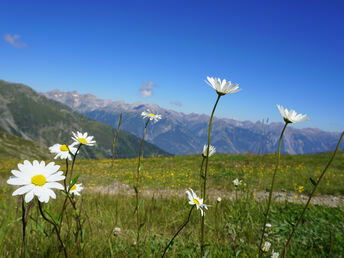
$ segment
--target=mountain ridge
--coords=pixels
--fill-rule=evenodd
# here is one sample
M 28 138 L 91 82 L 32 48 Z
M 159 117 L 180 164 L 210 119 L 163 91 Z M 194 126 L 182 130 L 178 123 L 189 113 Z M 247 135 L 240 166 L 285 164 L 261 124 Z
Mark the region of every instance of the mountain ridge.
M 71 92 L 66 92 L 55 90 L 50 92 L 42 93 L 45 96 L 61 102 L 91 118 L 108 124 L 114 126 L 112 121 L 116 120 L 121 112 L 123 115 L 123 121 L 122 128 L 136 135 L 137 135 L 143 130 L 143 126 L 135 126 L 137 121 L 141 119 L 140 114 L 143 110 L 150 109 L 152 112 L 163 115 L 163 119 L 158 122 L 154 127 L 150 128 L 150 132 L 147 136 L 147 140 L 170 152 L 182 155 L 187 154 L 200 153 L 202 149 L 203 144 L 207 142 L 209 115 L 192 113 L 187 114 L 169 109 L 165 109 L 155 104 L 147 104 L 140 102 L 128 104 L 123 101 L 103 100 L 91 94 L 80 94 L 75 91 Z M 260 152 L 267 153 L 276 151 L 279 137 L 284 123 L 272 123 L 268 124 L 267 121 L 240 121 L 228 118 L 220 118 L 214 117 L 212 131 L 212 144 L 216 147 L 218 152 L 229 153 L 242 153 L 249 152 L 256 153 Z M 282 146 L 282 153 L 297 154 L 312 153 L 330 151 L 334 148 L 338 139 L 340 132 L 327 132 L 317 128 L 311 128 L 297 129 L 289 125 L 284 136 L 284 140 Z
M 112 145 L 113 133 L 113 128 L 105 123 L 93 120 L 84 115 L 57 101 L 49 99 L 42 95 L 36 92 L 31 88 L 23 84 L 12 83 L 0 80 L 0 130 L 38 143 L 47 147 L 59 142 L 66 143 L 71 143 L 72 131 L 87 131 L 90 135 L 94 135 L 97 142 L 97 146 L 90 148 L 84 148 L 83 155 L 87 158 L 110 158 Z M 137 157 L 139 145 L 141 140 L 131 133 L 121 130 L 119 136 L 116 148 L 116 157 L 129 158 Z M 171 155 L 150 143 L 146 142 L 144 145 L 144 156 L 159 155 Z

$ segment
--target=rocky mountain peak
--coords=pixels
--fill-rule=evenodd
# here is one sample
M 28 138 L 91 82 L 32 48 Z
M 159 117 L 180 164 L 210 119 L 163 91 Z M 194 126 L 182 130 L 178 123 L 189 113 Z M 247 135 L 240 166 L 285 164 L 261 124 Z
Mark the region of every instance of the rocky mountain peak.
M 204 114 L 198 114 L 194 113 L 188 114 L 171 110 L 165 109 L 155 104 L 151 104 L 139 102 L 129 104 L 122 101 L 102 100 L 91 94 L 79 94 L 75 92 L 50 91 L 52 92 L 42 93 L 47 97 L 63 103 L 93 119 L 106 123 L 112 126 L 116 126 L 120 113 L 123 113 L 123 118 L 122 129 L 141 137 L 144 125 L 144 123 L 140 115 L 142 111 L 149 109 L 154 113 L 162 114 L 163 119 L 153 126 L 150 127 L 147 136 L 147 140 L 153 143 L 171 153 L 182 154 L 200 153 L 202 147 L 207 141 L 209 116 Z M 241 121 L 225 118 L 214 118 L 212 133 L 212 144 L 216 147 L 218 152 L 228 153 L 265 152 L 277 152 L 277 145 L 283 123 L 267 123 L 267 121 Z M 290 125 L 286 130 L 282 147 L 282 152 L 293 154 L 311 153 L 328 151 L 332 150 L 335 146 L 339 133 L 326 132 L 319 129 L 310 128 L 304 129 L 297 129 Z

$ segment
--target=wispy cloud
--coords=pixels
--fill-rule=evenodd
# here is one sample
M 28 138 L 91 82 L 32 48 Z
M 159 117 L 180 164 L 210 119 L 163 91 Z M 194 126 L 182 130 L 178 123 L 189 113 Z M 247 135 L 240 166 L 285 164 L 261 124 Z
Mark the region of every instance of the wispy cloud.
M 12 45 L 13 46 L 17 48 L 26 48 L 27 46 L 27 44 L 23 42 L 17 42 L 17 40 L 21 38 L 21 35 L 15 34 L 13 35 L 9 34 L 5 34 L 4 37 L 5 41 Z
M 170 104 L 180 107 L 182 106 L 182 102 L 178 101 L 171 101 Z
M 156 87 L 155 83 L 152 81 L 147 82 L 149 83 L 145 83 L 141 85 L 139 90 L 141 95 L 141 97 L 146 98 L 152 96 L 153 92 L 153 87 Z

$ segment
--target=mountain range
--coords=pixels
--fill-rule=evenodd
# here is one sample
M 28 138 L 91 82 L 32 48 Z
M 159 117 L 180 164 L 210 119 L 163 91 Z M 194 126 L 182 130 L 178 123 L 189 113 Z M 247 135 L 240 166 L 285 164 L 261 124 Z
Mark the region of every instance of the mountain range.
M 0 132 L 5 132 L 17 136 L 17 138 L 9 137 L 4 138 L 7 142 L 12 140 L 19 145 L 22 143 L 17 139 L 23 139 L 23 143 L 27 144 L 26 140 L 33 141 L 41 145 L 46 148 L 56 143 L 69 144 L 72 142 L 72 131 L 77 131 L 88 132 L 89 135 L 93 135 L 97 143 L 95 147 L 87 147 L 80 153 L 86 158 L 111 158 L 111 153 L 114 130 L 111 126 L 101 122 L 93 120 L 88 117 L 73 110 L 65 104 L 49 99 L 44 96 L 39 94 L 29 87 L 21 84 L 7 82 L 0 79 Z M 122 158 L 128 158 L 137 157 L 139 146 L 141 139 L 129 132 L 121 130 L 119 133 L 118 143 L 116 146 L 116 156 Z M 145 142 L 143 149 L 144 156 L 159 155 L 169 156 L 170 154 L 151 143 Z
M 196 153 L 201 153 L 204 143 L 207 143 L 209 115 L 191 113 L 189 114 L 166 109 L 154 104 L 139 103 L 128 104 L 123 101 L 102 100 L 91 94 L 80 94 L 75 91 L 69 92 L 64 92 L 57 90 L 41 93 L 41 94 L 51 99 L 58 101 L 83 114 L 92 119 L 103 122 L 114 127 L 117 123 L 120 114 L 123 113 L 123 122 L 121 128 L 138 136 L 142 135 L 143 127 L 141 112 L 148 109 L 153 113 L 162 115 L 162 119 L 158 123 L 149 126 L 146 138 L 147 140 L 170 153 L 181 155 Z M 211 144 L 215 146 L 218 152 L 225 153 L 268 153 L 276 151 L 279 137 L 284 124 L 282 123 L 267 123 L 267 121 L 249 122 L 251 121 L 239 121 L 232 119 L 221 119 L 214 117 L 212 129 L 212 137 Z M 282 145 L 282 152 L 292 154 L 301 154 L 331 151 L 335 148 L 337 142 L 340 134 L 336 132 L 328 132 L 314 128 L 298 129 L 289 124 L 284 135 L 284 139 Z

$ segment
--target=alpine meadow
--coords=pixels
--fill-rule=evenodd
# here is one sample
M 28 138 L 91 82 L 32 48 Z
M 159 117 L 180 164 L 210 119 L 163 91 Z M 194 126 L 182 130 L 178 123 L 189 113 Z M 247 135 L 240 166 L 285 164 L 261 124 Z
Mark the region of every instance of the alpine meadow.
M 344 47 L 344 1 L 282 0 L 216 0 L 76 1 L 58 0 L 42 1 L 2 0 L 0 7 L 0 258 L 122 258 L 126 257 L 153 258 L 344 258 Z
M 47 141 L 42 140 L 49 127 L 34 123 L 41 129 L 31 130 L 13 122 L 10 133 L 2 133 L 1 190 L 1 224 L 0 239 L 1 255 L 13 257 L 35 257 L 39 256 L 56 257 L 181 257 L 269 257 L 304 256 L 319 257 L 330 255 L 338 258 L 343 253 L 344 231 L 343 194 L 344 165 L 343 160 L 344 152 L 339 150 L 344 131 L 339 138 L 333 152 L 317 154 L 291 155 L 281 153 L 284 132 L 293 124 L 310 120 L 307 116 L 277 105 L 284 125 L 281 129 L 278 147 L 275 154 L 217 154 L 215 147 L 211 145 L 212 120 L 218 105 L 232 94 L 240 94 L 239 85 L 218 78 L 208 77 L 206 83 L 213 88 L 217 97 L 212 110 L 208 126 L 208 139 L 199 155 L 173 156 L 154 147 L 147 148 L 145 138 L 150 128 L 156 126 L 164 117 L 148 109 L 140 114 L 144 127 L 141 140 L 130 141 L 137 147 L 138 158 L 121 158 L 116 154 L 124 148 L 128 137 L 135 138 L 119 130 L 126 117 L 121 115 L 110 139 L 97 142 L 98 131 L 90 127 L 90 132 L 94 132 L 96 136 L 77 130 L 86 127 L 77 124 L 76 117 L 69 135 L 63 130 L 50 136 Z M 37 103 L 48 102 L 50 107 L 62 105 L 37 94 L 25 86 L 2 82 L 2 92 L 8 95 L 7 87 L 20 92 L 27 91 L 33 96 L 23 103 L 35 102 L 25 107 L 25 112 L 29 113 L 33 122 L 43 116 L 40 112 L 35 115 Z M 40 143 L 58 141 L 49 147 L 9 134 L 15 132 L 18 136 L 38 134 Z M 69 112 L 62 121 L 66 122 L 66 118 L 79 116 L 86 125 L 101 124 L 83 117 L 64 107 Z M 89 159 L 90 155 L 99 156 L 89 149 L 97 147 L 103 153 L 109 152 L 110 159 Z M 12 121 L 22 121 L 16 117 L 16 113 L 8 108 L 7 112 L 12 115 Z M 7 108 L 15 100 L 7 97 Z M 54 122 L 50 121 L 51 127 L 50 131 L 54 132 Z

